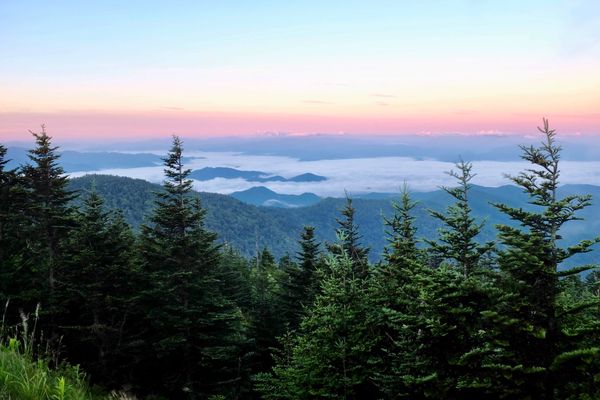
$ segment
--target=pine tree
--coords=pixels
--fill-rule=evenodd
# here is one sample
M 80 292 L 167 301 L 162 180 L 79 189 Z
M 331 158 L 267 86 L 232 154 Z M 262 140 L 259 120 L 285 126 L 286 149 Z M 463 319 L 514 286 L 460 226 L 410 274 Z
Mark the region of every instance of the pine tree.
M 47 316 L 46 322 L 50 325 L 46 333 L 51 339 L 55 339 L 54 317 L 61 310 L 57 309 L 56 298 L 56 282 L 61 279 L 57 274 L 58 261 L 62 254 L 61 242 L 73 224 L 73 209 L 70 203 L 76 196 L 74 192 L 68 190 L 68 178 L 65 174 L 63 168 L 57 163 L 61 156 L 56 152 L 58 148 L 52 146 L 51 140 L 42 124 L 41 132 L 37 133 L 30 131 L 36 142 L 36 148 L 29 151 L 29 157 L 32 163 L 23 168 L 23 176 L 27 194 L 26 215 L 26 224 L 28 225 L 27 240 L 28 251 L 26 263 L 22 268 L 23 276 L 30 279 L 30 284 L 22 288 L 23 308 L 33 310 L 36 303 L 41 302 L 42 310 Z
M 18 307 L 22 307 L 18 300 L 21 296 L 21 291 L 26 288 L 20 284 L 27 284 L 27 280 L 23 278 L 19 271 L 26 253 L 25 240 L 27 232 L 23 223 L 24 217 L 24 205 L 27 198 L 22 178 L 16 169 L 6 170 L 6 165 L 9 161 L 6 157 L 7 149 L 0 143 L 0 302 L 4 304 L 12 302 Z M 12 322 L 14 313 L 9 313 L 7 322 Z
M 271 349 L 277 345 L 277 337 L 284 332 L 284 322 L 281 318 L 278 300 L 280 296 L 280 286 L 282 271 L 279 270 L 274 258 L 267 248 L 264 248 L 253 261 L 250 276 L 252 291 L 251 309 L 250 314 L 252 319 L 251 332 L 254 342 L 254 354 L 253 370 L 257 372 L 268 370 L 271 366 L 272 361 L 270 355 Z
M 155 365 L 149 360 L 145 361 L 146 367 L 139 372 L 148 389 L 156 386 L 167 388 L 168 395 L 193 399 L 205 397 L 211 393 L 223 393 L 232 388 L 239 377 L 239 344 L 242 332 L 240 311 L 233 301 L 224 296 L 219 280 L 220 253 L 215 241 L 217 235 L 204 229 L 205 210 L 200 207 L 199 197 L 192 195 L 192 181 L 188 178 L 190 170 L 183 167 L 182 143 L 178 137 L 174 137 L 172 149 L 164 160 L 165 170 L 164 192 L 158 193 L 154 212 L 150 220 L 152 224 L 143 226 L 140 245 L 142 266 L 148 280 L 143 299 L 153 345 L 151 350 L 156 356 Z
M 480 259 L 494 248 L 492 243 L 481 245 L 475 240 L 483 225 L 472 217 L 468 197 L 471 186 L 469 182 L 473 177 L 470 163 L 461 162 L 457 165 L 459 172 L 449 172 L 459 183 L 457 188 L 444 188 L 456 201 L 444 213 L 431 211 L 432 215 L 444 223 L 438 240 L 425 240 L 430 246 L 427 256 L 441 259 L 442 263 L 430 269 L 415 244 L 413 220 L 409 213 L 415 206 L 404 191 L 401 205 L 395 205 L 396 215 L 385 223 L 392 228 L 391 246 L 386 255 L 388 264 L 378 270 L 374 297 L 383 306 L 379 317 L 389 341 L 382 343 L 389 362 L 381 362 L 385 370 L 379 376 L 387 393 L 395 393 L 394 397 L 463 399 L 486 397 L 487 392 L 482 390 L 479 375 L 481 363 L 480 347 L 485 343 L 480 333 L 486 324 L 480 313 L 490 310 L 497 294 L 490 271 L 481 267 Z M 392 365 L 385 371 L 386 364 Z
M 57 286 L 59 290 L 57 298 L 61 303 L 63 313 L 60 317 L 62 328 L 63 342 L 68 352 L 67 356 L 71 361 L 84 365 L 86 370 L 97 380 L 102 380 L 104 384 L 115 383 L 117 374 L 128 364 L 123 354 L 127 330 L 126 324 L 136 289 L 135 285 L 139 280 L 136 272 L 133 268 L 133 254 L 134 238 L 131 229 L 124 221 L 121 213 L 105 211 L 101 197 L 93 190 L 84 200 L 82 209 L 77 211 L 76 218 L 77 225 L 70 232 L 64 243 L 64 254 L 61 260 L 61 278 Z
M 370 363 L 374 365 L 373 378 L 387 398 L 406 398 L 410 399 L 425 398 L 424 393 L 431 378 L 428 360 L 422 355 L 421 334 L 428 325 L 425 313 L 427 309 L 423 300 L 422 288 L 427 281 L 430 271 L 417 245 L 415 219 L 412 213 L 417 204 L 411 200 L 406 185 L 401 194 L 400 202 L 393 202 L 394 215 L 390 218 L 384 217 L 384 222 L 387 227 L 388 243 L 384 256 L 385 262 L 376 268 L 369 286 L 368 299 L 370 307 L 367 317 L 369 324 L 377 328 L 373 337 L 376 342 L 373 348 Z
M 310 226 L 305 226 L 300 238 L 299 243 L 301 249 L 297 254 L 297 263 L 289 263 L 283 270 L 281 305 L 282 313 L 289 329 L 296 329 L 302 317 L 305 313 L 305 308 L 311 305 L 317 292 L 317 278 L 316 273 L 320 260 L 320 252 L 319 248 L 320 244 L 316 240 L 314 234 L 314 227 Z
M 431 215 L 442 222 L 444 226 L 439 231 L 439 241 L 426 240 L 430 247 L 430 252 L 433 256 L 451 263 L 459 268 L 465 277 L 469 276 L 473 271 L 479 267 L 483 257 L 493 250 L 494 243 L 479 244 L 476 239 L 484 226 L 484 222 L 475 222 L 469 202 L 469 192 L 473 186 L 469 182 L 476 176 L 472 172 L 472 164 L 461 160 L 456 166 L 459 172 L 452 170 L 446 173 L 458 180 L 458 186 L 441 188 L 454 199 L 455 203 L 449 206 L 444 213 L 430 210 Z
M 336 232 L 342 243 L 342 247 L 336 244 L 328 245 L 329 251 L 335 254 L 339 254 L 339 250 L 347 253 L 351 260 L 357 276 L 361 278 L 366 278 L 369 272 L 369 268 L 368 257 L 369 249 L 362 247 L 360 243 L 361 237 L 358 226 L 355 223 L 355 210 L 350 197 L 346 197 L 346 206 L 341 212 L 343 218 L 335 219 L 339 227 Z
M 560 175 L 559 164 L 561 147 L 556 144 L 556 132 L 549 128 L 548 120 L 544 119 L 542 128 L 538 128 L 544 139 L 539 147 L 521 145 L 523 159 L 531 163 L 532 167 L 510 179 L 528 194 L 534 209 L 530 211 L 501 204 L 494 205 L 521 226 L 498 225 L 501 243 L 506 247 L 500 254 L 499 265 L 506 278 L 504 283 L 512 298 L 500 307 L 497 318 L 503 323 L 496 327 L 498 331 L 496 356 L 490 358 L 490 371 L 496 373 L 498 389 L 513 397 L 545 399 L 564 398 L 594 398 L 600 389 L 597 378 L 599 370 L 598 321 L 590 321 L 571 324 L 574 317 L 595 304 L 588 302 L 566 305 L 560 301 L 562 280 L 592 267 L 564 269 L 562 263 L 573 255 L 589 251 L 599 239 L 587 240 L 566 248 L 560 247 L 560 229 L 567 222 L 581 219 L 575 214 L 590 204 L 590 196 L 573 195 L 562 198 L 557 196 Z
M 384 217 L 384 224 L 388 227 L 387 236 L 388 246 L 386 247 L 384 257 L 388 264 L 393 265 L 402 265 L 405 260 L 413 260 L 418 258 L 420 252 L 417 248 L 415 218 L 412 214 L 417 204 L 411 200 L 407 185 L 404 185 L 399 202 L 393 202 L 392 206 L 394 213 L 391 219 Z
M 302 321 L 298 336 L 293 339 L 288 336 L 281 337 L 284 350 L 276 359 L 277 363 L 270 374 L 261 374 L 258 378 L 258 389 L 265 399 L 323 399 L 328 398 L 351 399 L 377 398 L 378 392 L 370 378 L 369 356 L 372 345 L 372 330 L 365 318 L 367 308 L 365 280 L 355 276 L 351 259 L 346 251 L 339 251 L 337 255 L 329 255 L 326 261 L 326 272 L 322 281 L 320 291 L 307 315 Z

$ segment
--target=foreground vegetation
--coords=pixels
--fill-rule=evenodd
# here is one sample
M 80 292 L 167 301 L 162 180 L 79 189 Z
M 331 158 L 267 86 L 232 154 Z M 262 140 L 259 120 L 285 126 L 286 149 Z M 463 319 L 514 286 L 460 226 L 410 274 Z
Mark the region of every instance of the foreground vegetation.
M 333 243 L 318 243 L 311 225 L 300 232 L 298 254 L 275 260 L 268 249 L 256 249 L 256 257 L 247 260 L 230 247 L 217 245 L 216 235 L 204 228 L 205 212 L 183 165 L 182 143 L 176 136 L 165 160 L 164 190 L 156 194 L 153 210 L 136 235 L 118 210 L 106 210 L 94 188 L 76 204 L 48 134 L 35 132 L 36 148 L 30 152 L 31 164 L 14 171 L 4 169 L 6 150 L 0 145 L 0 301 L 10 299 L 6 325 L 23 325 L 18 314 L 42 304 L 39 327 L 45 342 L 73 365 L 81 365 L 95 383 L 107 389 L 128 389 L 141 398 L 358 399 L 368 398 L 451 399 L 595 399 L 600 392 L 600 311 L 598 273 L 589 265 L 568 269 L 562 268 L 572 256 L 590 251 L 599 240 L 594 238 L 562 248 L 561 227 L 577 222 L 579 212 L 591 204 L 589 195 L 558 197 L 560 147 L 555 144 L 555 133 L 544 120 L 541 146 L 521 148 L 531 168 L 510 179 L 529 196 L 531 208 L 493 205 L 514 223 L 498 226 L 495 241 L 481 242 L 483 223 L 474 219 L 469 200 L 472 165 L 461 161 L 451 173 L 458 186 L 445 189 L 455 202 L 443 212 L 431 211 L 442 227 L 436 237 L 416 238 L 415 204 L 406 188 L 386 221 L 388 245 L 381 263 L 369 263 L 369 249 L 362 246 L 351 198 L 337 219 L 338 239 Z M 49 398 L 57 395 L 56 388 L 64 384 L 73 393 L 86 393 L 78 373 L 47 372 L 47 364 L 22 357 L 15 344 L 3 344 L 1 360 L 19 360 L 33 376 L 47 376 Z M 1 390 L 14 390 L 7 379 Z
M 42 359 L 34 360 L 31 351 L 23 348 L 23 342 L 13 338 L 6 343 L 0 342 L 0 399 L 41 400 L 91 400 L 92 397 L 82 374 L 77 367 L 63 366 L 59 369 L 49 368 L 49 362 Z

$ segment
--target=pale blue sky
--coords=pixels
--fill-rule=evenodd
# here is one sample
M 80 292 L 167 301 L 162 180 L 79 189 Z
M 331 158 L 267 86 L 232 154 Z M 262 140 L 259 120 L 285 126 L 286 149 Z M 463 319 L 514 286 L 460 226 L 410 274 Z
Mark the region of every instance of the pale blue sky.
M 599 96 L 600 44 L 600 1 L 293 1 L 50 1 L 0 0 L 0 113 L 132 112 L 137 113 L 169 108 L 196 112 L 289 114 L 340 118 L 359 115 L 365 118 L 401 118 L 409 129 L 419 129 L 419 122 L 436 115 L 454 125 L 451 114 L 474 111 L 491 121 L 500 121 L 500 115 L 492 115 L 492 109 L 514 114 L 520 110 L 538 116 L 542 108 L 551 114 L 590 115 Z M 273 124 L 248 122 L 236 125 L 234 130 L 279 129 L 304 132 L 318 129 L 318 121 L 286 126 L 273 119 Z M 402 103 L 368 98 L 379 93 L 409 99 Z M 24 116 L 17 123 L 13 114 L 4 117 L 7 125 L 25 124 Z M 497 122 L 479 125 L 481 129 L 504 129 Z M 381 132 L 402 128 L 403 124 L 390 122 Z M 567 99 L 567 108 L 549 97 Z M 523 110 L 528 104 L 539 103 L 541 107 Z M 555 92 L 543 89 L 556 84 Z

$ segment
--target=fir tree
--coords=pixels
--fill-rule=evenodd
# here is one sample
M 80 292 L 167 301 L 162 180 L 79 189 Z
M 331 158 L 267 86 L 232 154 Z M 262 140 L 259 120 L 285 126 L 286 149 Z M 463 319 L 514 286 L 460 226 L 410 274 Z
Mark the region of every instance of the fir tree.
M 372 336 L 376 340 L 370 362 L 374 367 L 373 379 L 388 398 L 406 398 L 413 399 L 422 398 L 431 377 L 427 375 L 430 371 L 427 359 L 423 357 L 420 344 L 422 331 L 427 328 L 426 309 L 421 290 L 430 273 L 417 246 L 415 219 L 412 213 L 417 204 L 411 200 L 406 185 L 401 194 L 400 202 L 393 202 L 394 215 L 390 218 L 384 217 L 384 222 L 387 227 L 388 243 L 384 256 L 385 261 L 374 270 L 373 278 L 370 282 L 368 297 L 370 308 L 367 317 L 370 324 L 376 328 L 376 334 Z
M 368 361 L 372 343 L 372 329 L 364 318 L 368 308 L 365 290 L 365 280 L 355 276 L 351 259 L 346 251 L 339 251 L 337 256 L 331 255 L 326 259 L 327 267 L 321 285 L 320 291 L 306 317 L 302 321 L 298 335 L 294 340 L 287 336 L 282 337 L 284 350 L 276 359 L 277 363 L 270 374 L 261 374 L 258 379 L 258 389 L 265 399 L 320 399 L 331 398 L 350 399 L 377 398 L 378 392 L 370 380 L 371 372 Z
M 439 241 L 428 240 L 427 242 L 430 246 L 430 253 L 435 257 L 450 262 L 458 267 L 466 278 L 479 267 L 483 257 L 493 249 L 494 243 L 479 244 L 476 239 L 481 232 L 484 222 L 475 222 L 469 202 L 469 192 L 473 186 L 469 182 L 476 176 L 471 172 L 472 164 L 461 160 L 456 166 L 459 172 L 452 170 L 446 173 L 458 180 L 458 186 L 441 188 L 454 199 L 455 203 L 449 206 L 444 213 L 430 210 L 431 215 L 442 222 L 444 226 L 439 231 Z
M 284 322 L 281 318 L 278 300 L 280 296 L 280 285 L 282 273 L 279 269 L 272 254 L 265 247 L 253 261 L 250 275 L 252 291 L 251 309 L 250 314 L 252 319 L 251 332 L 254 339 L 254 357 L 253 368 L 256 372 L 268 370 L 271 366 L 271 359 L 270 350 L 277 345 L 277 337 L 283 333 Z
M 297 263 L 289 263 L 283 270 L 282 292 L 281 305 L 283 314 L 287 324 L 290 329 L 296 329 L 302 317 L 305 313 L 305 308 L 311 305 L 317 292 L 317 278 L 316 273 L 320 260 L 320 254 L 319 245 L 314 236 L 314 227 L 310 226 L 305 226 L 300 239 L 299 244 L 301 249 L 297 256 Z
M 0 300 L 4 305 L 9 299 L 19 307 L 24 306 L 17 301 L 22 296 L 28 282 L 21 274 L 20 269 L 26 254 L 25 240 L 27 231 L 23 223 L 24 217 L 24 206 L 27 197 L 25 191 L 22 178 L 16 169 L 7 170 L 6 165 L 9 161 L 6 157 L 7 149 L 0 143 Z M 13 320 L 12 312 L 8 317 L 9 321 Z
M 384 257 L 389 265 L 401 265 L 404 260 L 413 260 L 417 258 L 419 254 L 417 246 L 415 218 L 412 214 L 417 204 L 411 200 L 407 185 L 404 185 L 399 202 L 393 201 L 392 206 L 394 213 L 391 219 L 384 217 L 384 224 L 388 227 L 387 236 L 388 245 L 385 250 Z
M 62 254 L 61 241 L 73 224 L 73 209 L 70 203 L 76 196 L 74 192 L 68 191 L 68 178 L 65 174 L 63 169 L 58 163 L 60 156 L 57 152 L 57 147 L 52 146 L 51 140 L 42 124 L 41 133 L 31 132 L 36 142 L 36 148 L 28 152 L 31 163 L 23 168 L 23 176 L 27 194 L 26 215 L 26 223 L 28 227 L 27 247 L 29 251 L 27 259 L 22 268 L 23 276 L 30 279 L 30 285 L 24 287 L 22 296 L 24 308 L 32 310 L 37 302 L 41 302 L 42 310 L 48 317 L 49 329 L 46 333 L 53 339 L 55 335 L 54 316 L 61 310 L 57 309 L 56 298 L 56 282 L 61 278 L 57 276 L 58 261 Z
M 334 244 L 328 246 L 329 251 L 335 254 L 339 254 L 339 251 L 344 251 L 350 257 L 357 276 L 360 278 L 366 278 L 369 272 L 369 268 L 368 257 L 369 249 L 362 247 L 360 243 L 361 237 L 358 227 L 355 222 L 355 210 L 350 197 L 346 197 L 346 206 L 341 212 L 343 218 L 336 219 L 338 226 L 336 233 L 338 237 L 342 241 L 341 246 Z
M 239 376 L 239 344 L 241 332 L 241 312 L 234 302 L 223 295 L 219 279 L 220 252 L 215 242 L 217 235 L 204 229 L 205 210 L 201 208 L 198 197 L 192 195 L 192 181 L 188 178 L 190 170 L 183 167 L 182 144 L 178 137 L 174 137 L 172 149 L 164 160 L 165 171 L 164 191 L 157 194 L 155 210 L 150 220 L 152 224 L 143 226 L 141 237 L 141 257 L 143 270 L 148 276 L 148 288 L 143 295 L 144 305 L 151 328 L 150 333 L 157 364 L 146 362 L 146 367 L 140 371 L 144 383 L 150 388 L 157 383 L 167 388 L 167 393 L 175 397 L 202 398 L 211 393 L 227 392 Z M 160 371 L 160 378 L 154 375 Z
M 532 167 L 510 179 L 530 196 L 531 211 L 496 203 L 497 208 L 521 226 L 498 225 L 500 239 L 505 248 L 500 254 L 499 265 L 506 278 L 505 285 L 512 298 L 501 307 L 497 318 L 504 323 L 497 325 L 498 335 L 497 341 L 503 352 L 498 349 L 490 360 L 490 371 L 496 372 L 498 388 L 513 397 L 545 399 L 562 398 L 592 398 L 597 395 L 599 389 L 597 377 L 599 371 L 598 322 L 593 320 L 572 325 L 573 318 L 595 304 L 583 301 L 566 306 L 559 301 L 561 297 L 561 279 L 591 268 L 591 266 L 565 269 L 562 263 L 573 255 L 589 251 L 599 239 L 588 240 L 566 248 L 560 247 L 560 229 L 565 223 L 580 219 L 576 213 L 590 204 L 590 196 L 573 195 L 562 198 L 557 196 L 560 175 L 559 164 L 561 147 L 556 144 L 556 132 L 549 128 L 548 121 L 544 119 L 542 128 L 538 128 L 544 139 L 540 146 L 521 147 L 523 153 L 522 158 L 531 163 Z
M 101 197 L 94 190 L 84 199 L 82 209 L 76 213 L 77 226 L 70 231 L 64 245 L 64 254 L 61 261 L 61 279 L 58 285 L 59 293 L 57 297 L 64 311 L 61 316 L 63 341 L 71 361 L 83 364 L 88 372 L 96 379 L 101 379 L 107 384 L 116 382 L 116 376 L 128 364 L 123 352 L 126 341 L 127 323 L 133 297 L 139 280 L 133 268 L 133 234 L 119 212 L 105 212 Z

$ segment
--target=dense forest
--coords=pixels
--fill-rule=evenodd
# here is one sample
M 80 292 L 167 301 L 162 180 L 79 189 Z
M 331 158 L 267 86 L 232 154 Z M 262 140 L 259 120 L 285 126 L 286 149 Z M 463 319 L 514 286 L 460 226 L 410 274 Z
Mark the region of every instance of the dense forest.
M 383 224 L 386 244 L 383 256 L 374 259 L 357 222 L 357 202 L 347 198 L 334 220 L 315 222 L 305 221 L 292 244 L 288 232 L 281 232 L 282 247 L 290 254 L 275 254 L 263 243 L 277 243 L 278 231 L 263 230 L 260 246 L 247 219 L 268 215 L 257 208 L 245 209 L 231 198 L 227 227 L 211 212 L 207 195 L 193 192 L 180 138 L 175 137 L 164 162 L 164 183 L 160 190 L 133 189 L 112 193 L 109 208 L 97 186 L 104 185 L 102 176 L 72 183 L 60 165 L 60 156 L 44 129 L 34 134 L 35 146 L 29 153 L 30 163 L 15 169 L 7 169 L 6 148 L 0 144 L 0 300 L 4 308 L 0 331 L 0 397 L 5 398 L 79 399 L 83 398 L 218 399 L 600 399 L 600 275 L 590 263 L 573 267 L 572 258 L 590 252 L 600 237 L 574 242 L 563 227 L 576 223 L 591 205 L 591 196 L 559 192 L 561 149 L 545 119 L 538 146 L 521 147 L 522 157 L 531 167 L 509 178 L 527 200 L 527 206 L 514 207 L 503 201 L 492 204 L 503 222 L 489 228 L 474 210 L 471 163 L 462 161 L 450 172 L 457 185 L 443 189 L 452 200 L 441 209 L 428 209 L 426 236 L 416 229 L 425 212 L 407 188 L 375 224 Z M 20 368 L 50 384 L 49 389 L 26 395 L 24 387 L 10 368 Z M 233 237 L 248 236 L 242 243 L 256 243 L 254 251 L 235 248 L 236 240 L 218 240 L 215 229 Z M 336 238 L 323 242 L 322 226 L 335 226 Z M 279 210 L 268 227 L 291 210 Z M 146 198 L 130 198 L 142 190 Z

